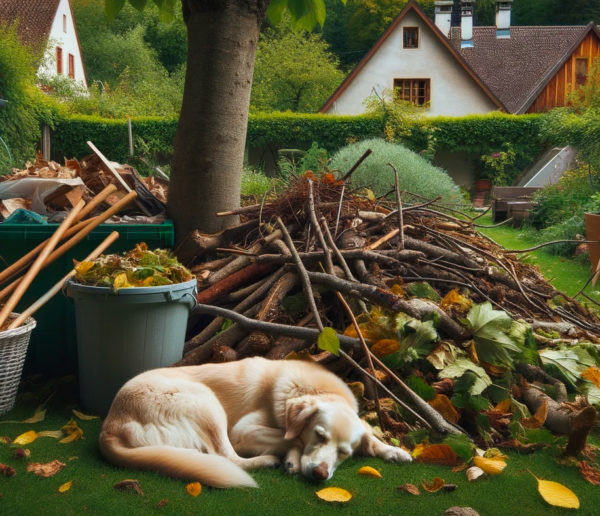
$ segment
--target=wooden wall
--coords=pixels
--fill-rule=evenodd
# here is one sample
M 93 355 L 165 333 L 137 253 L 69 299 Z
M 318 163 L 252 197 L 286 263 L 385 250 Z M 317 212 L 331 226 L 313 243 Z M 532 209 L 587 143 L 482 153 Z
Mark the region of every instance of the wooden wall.
M 584 39 L 568 60 L 546 86 L 526 112 L 531 113 L 544 112 L 556 107 L 566 106 L 568 96 L 576 85 L 576 74 L 575 74 L 577 58 L 586 58 L 588 73 L 591 69 L 594 58 L 600 57 L 600 40 L 594 32 L 590 32 Z

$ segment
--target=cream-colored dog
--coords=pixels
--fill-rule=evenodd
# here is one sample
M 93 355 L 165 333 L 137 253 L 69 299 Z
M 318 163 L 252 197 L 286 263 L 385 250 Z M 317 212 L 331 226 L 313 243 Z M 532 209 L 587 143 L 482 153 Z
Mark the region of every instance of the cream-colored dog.
M 372 435 L 371 428 L 358 417 L 355 397 L 343 381 L 320 366 L 306 361 L 290 360 L 273 361 L 260 358 L 250 358 L 235 362 L 150 370 L 128 381 L 117 394 L 103 425 L 100 437 L 100 449 L 108 460 L 119 466 L 157 471 L 165 475 L 194 480 L 216 487 L 246 486 L 257 487 L 256 483 L 244 470 L 278 465 L 283 458 L 288 473 L 300 472 L 308 478 L 321 481 L 331 478 L 338 464 L 355 452 L 398 462 L 410 462 L 412 457 L 406 451 L 383 443 Z

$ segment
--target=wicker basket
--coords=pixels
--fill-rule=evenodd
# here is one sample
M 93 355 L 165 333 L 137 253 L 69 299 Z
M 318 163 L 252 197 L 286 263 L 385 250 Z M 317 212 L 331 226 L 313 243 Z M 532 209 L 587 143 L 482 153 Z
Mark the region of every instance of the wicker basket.
M 30 317 L 20 327 L 10 330 L 0 332 L 0 415 L 11 409 L 15 404 L 17 392 L 26 355 L 31 333 L 36 325 L 36 321 Z M 12 318 L 18 314 L 11 314 Z

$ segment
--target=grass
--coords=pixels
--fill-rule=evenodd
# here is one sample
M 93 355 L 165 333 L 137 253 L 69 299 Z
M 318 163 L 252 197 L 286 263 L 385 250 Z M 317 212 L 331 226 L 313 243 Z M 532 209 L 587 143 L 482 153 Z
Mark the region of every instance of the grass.
M 530 472 L 543 479 L 560 482 L 575 492 L 581 501 L 580 515 L 597 515 L 600 507 L 600 488 L 585 481 L 576 467 L 559 462 L 559 446 L 527 455 L 509 453 L 508 465 L 503 474 L 468 484 L 464 471 L 454 473 L 447 467 L 414 463 L 409 465 L 388 464 L 377 459 L 353 458 L 343 463 L 327 486 L 342 486 L 354 495 L 347 504 L 327 504 L 314 495 L 320 487 L 296 476 L 288 476 L 281 470 L 263 470 L 252 473 L 261 489 L 235 489 L 221 490 L 204 487 L 200 495 L 195 498 L 186 493 L 185 482 L 163 477 L 157 474 L 116 468 L 106 463 L 99 454 L 97 442 L 101 421 L 78 421 L 86 439 L 63 445 L 51 438 L 41 438 L 27 446 L 31 451 L 30 462 L 47 462 L 58 458 L 67 466 L 53 478 L 41 478 L 25 471 L 25 461 L 12 457 L 13 449 L 8 445 L 0 444 L 0 462 L 15 467 L 17 475 L 11 478 L 0 477 L 0 514 L 15 515 L 145 515 L 151 514 L 266 515 L 321 515 L 338 514 L 379 516 L 397 514 L 413 516 L 439 516 L 450 506 L 471 506 L 482 516 L 502 516 L 512 513 L 534 516 L 566 514 L 566 510 L 549 506 L 537 492 L 537 484 Z M 0 417 L 0 436 L 15 437 L 28 430 L 57 430 L 72 417 L 71 408 L 76 408 L 76 386 L 68 379 L 50 383 L 42 379 L 33 379 L 22 386 L 16 409 Z M 572 295 L 586 282 L 590 266 L 584 261 L 563 259 L 540 251 L 527 255 L 526 260 L 537 265 L 558 288 Z M 429 493 L 421 489 L 421 496 L 414 496 L 396 491 L 398 484 L 411 483 L 421 487 L 421 481 L 431 481 L 436 475 L 458 486 L 454 492 Z M 507 226 L 484 230 L 490 237 L 509 248 L 525 248 L 534 244 L 518 231 Z M 47 417 L 43 422 L 33 424 L 5 422 L 30 417 L 41 400 L 46 400 L 51 393 L 55 393 L 49 402 Z M 145 496 L 115 490 L 112 485 L 127 478 L 138 479 Z M 356 472 L 363 465 L 373 466 L 383 474 L 382 479 L 358 476 Z M 66 481 L 73 481 L 72 489 L 60 494 L 57 488 Z M 491 224 L 488 216 L 478 221 L 483 224 Z M 595 434 L 592 441 L 597 444 L 600 436 Z

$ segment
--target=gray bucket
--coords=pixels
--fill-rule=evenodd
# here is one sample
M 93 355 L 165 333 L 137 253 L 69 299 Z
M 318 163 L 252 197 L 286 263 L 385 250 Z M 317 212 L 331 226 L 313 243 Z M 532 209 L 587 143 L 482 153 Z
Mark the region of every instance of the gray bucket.
M 184 283 L 162 286 L 125 288 L 114 291 L 110 288 L 82 285 L 70 279 L 67 283 L 67 295 L 74 299 L 76 322 L 80 393 L 81 403 L 86 410 L 96 415 L 106 415 L 117 391 L 127 380 L 146 370 L 170 365 L 182 358 L 189 311 L 196 303 L 197 283 L 196 278 Z

